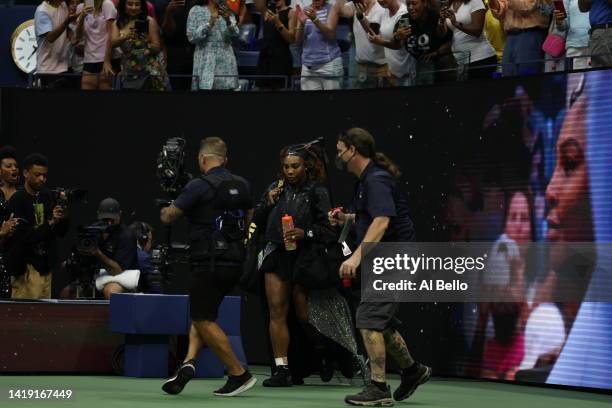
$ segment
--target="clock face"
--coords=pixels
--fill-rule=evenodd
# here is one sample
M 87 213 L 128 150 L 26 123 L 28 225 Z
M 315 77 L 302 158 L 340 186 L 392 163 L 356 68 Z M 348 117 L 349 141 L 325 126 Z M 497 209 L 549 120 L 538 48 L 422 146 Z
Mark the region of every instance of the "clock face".
M 30 73 L 34 71 L 36 67 L 36 53 L 38 45 L 37 44 L 33 21 L 29 20 L 17 28 L 13 34 L 12 47 L 12 53 L 13 59 L 18 68 L 26 73 Z

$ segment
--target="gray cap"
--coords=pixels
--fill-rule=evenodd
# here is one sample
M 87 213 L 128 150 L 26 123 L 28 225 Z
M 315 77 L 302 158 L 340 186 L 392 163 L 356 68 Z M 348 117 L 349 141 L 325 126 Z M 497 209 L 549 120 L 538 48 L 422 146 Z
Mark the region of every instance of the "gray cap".
M 97 212 L 99 220 L 108 219 L 114 219 L 115 221 L 119 221 L 121 212 L 120 206 L 118 201 L 113 198 L 108 197 L 110 198 L 106 198 L 100 202 Z

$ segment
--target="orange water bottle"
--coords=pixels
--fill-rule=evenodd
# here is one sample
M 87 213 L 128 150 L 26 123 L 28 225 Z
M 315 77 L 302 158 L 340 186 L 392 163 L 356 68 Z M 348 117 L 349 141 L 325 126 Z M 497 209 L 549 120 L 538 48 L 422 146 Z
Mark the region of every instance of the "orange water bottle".
M 284 234 L 288 231 L 294 228 L 293 222 L 293 218 L 290 215 L 286 214 L 281 218 L 282 226 L 283 234 Z M 292 251 L 297 249 L 297 244 L 295 240 L 284 239 L 285 247 L 286 251 Z

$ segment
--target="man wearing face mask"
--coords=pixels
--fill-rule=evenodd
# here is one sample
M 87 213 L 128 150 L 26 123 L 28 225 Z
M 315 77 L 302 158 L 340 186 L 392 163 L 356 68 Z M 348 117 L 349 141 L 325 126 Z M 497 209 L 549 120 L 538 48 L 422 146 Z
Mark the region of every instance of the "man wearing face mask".
M 98 242 L 98 246 L 87 251 L 81 251 L 81 255 L 95 257 L 99 264 L 99 269 L 104 269 L 109 274 L 114 276 L 120 274 L 126 270 L 133 270 L 138 269 L 137 248 L 136 241 L 133 234 L 129 228 L 121 223 L 121 211 L 119 202 L 113 198 L 108 197 L 101 201 L 98 207 L 97 216 L 98 220 L 108 226 Z M 116 282 L 108 282 L 102 289 L 105 299 L 110 299 L 111 294 L 124 292 L 125 288 Z
M 407 199 L 401 191 L 398 179 L 401 173 L 396 165 L 382 153 L 375 151 L 375 141 L 370 133 L 360 128 L 352 128 L 340 135 L 337 144 L 336 166 L 340 169 L 351 173 L 359 179 L 355 190 L 354 213 L 349 214 L 336 209 L 328 213 L 331 225 L 342 225 L 349 219 L 354 221 L 357 241 L 359 245 L 350 258 L 341 265 L 339 273 L 341 278 L 355 278 L 362 259 L 362 243 L 387 242 L 406 242 L 415 240 L 414 226 L 410 218 Z M 412 395 L 418 386 L 427 381 L 431 375 L 431 369 L 415 361 L 410 354 L 404 340 L 397 330 L 401 323 L 396 316 L 399 309 L 399 303 L 385 302 L 360 302 L 356 312 L 356 327 L 360 330 L 370 362 L 371 374 L 371 383 L 359 394 L 346 396 L 345 402 L 351 405 L 366 406 L 386 406 L 393 405 L 393 400 L 400 401 Z M 401 371 L 401 382 L 391 398 L 391 393 L 385 378 L 387 353 L 394 358 Z

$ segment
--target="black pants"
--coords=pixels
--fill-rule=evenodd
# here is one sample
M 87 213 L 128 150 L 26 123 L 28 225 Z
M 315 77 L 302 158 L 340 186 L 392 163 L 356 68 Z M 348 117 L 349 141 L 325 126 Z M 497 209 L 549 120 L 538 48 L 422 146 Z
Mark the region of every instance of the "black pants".
M 209 262 L 191 263 L 190 284 L 189 294 L 190 302 L 190 315 L 192 320 L 197 321 L 215 321 L 218 316 L 218 309 L 225 296 L 238 284 L 242 272 L 240 265 L 214 265 L 214 269 Z

